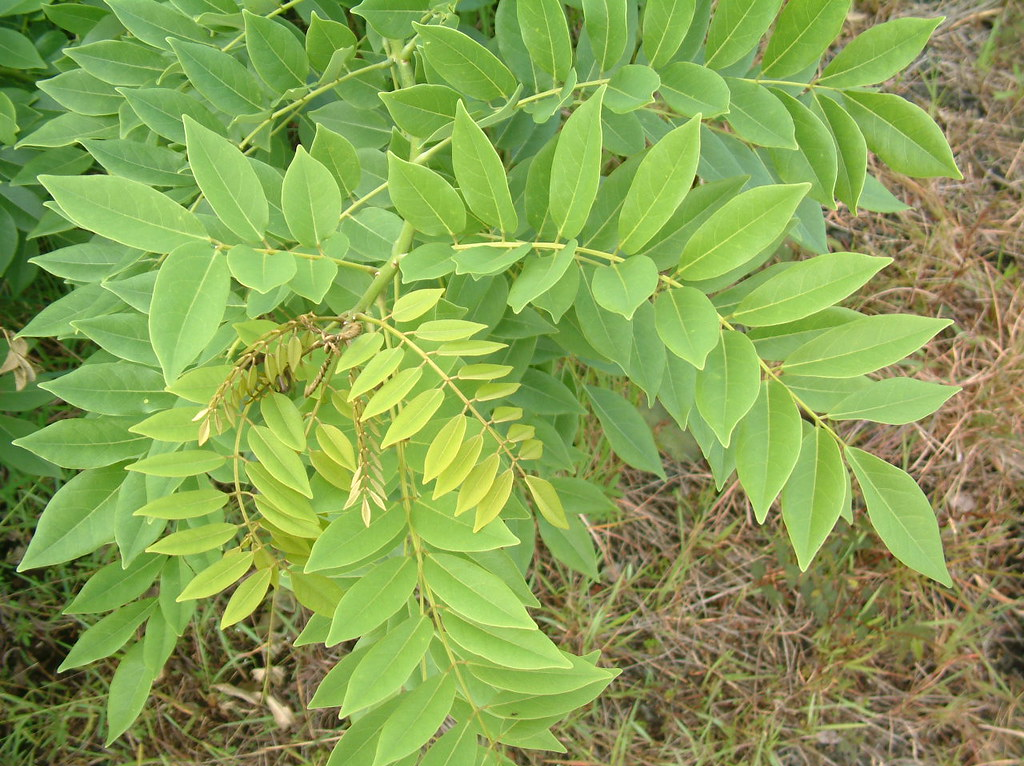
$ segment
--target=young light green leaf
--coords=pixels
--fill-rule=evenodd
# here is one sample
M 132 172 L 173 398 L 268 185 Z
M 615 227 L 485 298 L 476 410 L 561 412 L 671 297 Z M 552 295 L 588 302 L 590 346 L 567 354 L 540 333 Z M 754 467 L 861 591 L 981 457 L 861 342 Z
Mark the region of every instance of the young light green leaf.
M 665 477 L 665 473 L 650 428 L 634 406 L 614 391 L 591 386 L 585 386 L 586 393 L 601 424 L 604 434 L 615 454 L 631 466 Z
M 306 51 L 296 35 L 289 31 L 287 26 L 271 18 L 255 15 L 244 8 L 245 42 L 248 55 L 258 75 L 274 92 L 281 93 L 304 84 L 308 71 L 308 61 Z
M 423 482 L 427 483 L 436 478 L 453 463 L 462 445 L 467 426 L 467 422 L 463 414 L 453 417 L 443 426 L 433 439 L 426 454 L 424 467 Z
M 444 294 L 445 290 L 441 288 L 432 288 L 413 291 L 402 296 L 393 304 L 392 315 L 395 322 L 408 322 L 418 318 L 436 306 Z
M 756 520 L 763 525 L 771 504 L 781 491 L 793 470 L 799 455 L 802 441 L 802 418 L 786 387 L 773 381 L 762 382 L 756 402 L 739 424 L 733 442 L 733 447 L 739 479 L 753 508 Z
M 685 124 L 671 131 L 646 152 L 634 177 L 621 210 L 618 227 L 621 251 L 630 254 L 637 253 L 648 244 L 679 207 L 693 183 L 699 158 L 700 148 L 700 118 L 694 118 Z
M 761 62 L 761 69 L 767 78 L 780 78 L 797 73 L 819 60 L 822 55 L 837 38 L 851 6 L 850 0 L 790 0 L 779 16 Z
M 150 587 L 165 564 L 165 557 L 144 555 L 125 565 L 120 561 L 116 561 L 102 568 L 90 577 L 70 604 L 63 610 L 63 614 L 84 614 L 111 611 L 138 597 Z
M 382 447 L 386 447 L 413 436 L 419 432 L 425 426 L 442 404 L 445 398 L 444 392 L 440 389 L 431 389 L 422 392 L 413 398 L 393 419 L 382 439 Z
M 203 194 L 222 222 L 246 242 L 257 243 L 262 240 L 269 220 L 268 202 L 253 166 L 236 146 L 224 138 L 184 115 L 187 149 L 191 170 Z
M 301 146 L 297 148 L 282 183 L 282 209 L 289 230 L 300 244 L 309 247 L 316 247 L 337 229 L 341 208 L 342 200 L 338 184 L 332 173 Z
M 486 328 L 486 325 L 477 322 L 455 319 L 441 319 L 424 322 L 412 334 L 422 340 L 434 342 L 441 342 L 465 340 Z
M 38 179 L 56 201 L 63 213 L 76 225 L 133 248 L 159 253 L 167 253 L 179 246 L 209 241 L 202 227 L 194 215 L 166 196 L 144 184 L 118 177 L 98 175 L 72 176 L 43 175 Z
M 905 472 L 871 454 L 853 447 L 845 447 L 846 459 L 862 491 L 872 524 L 879 536 L 893 554 L 903 563 L 948 587 L 953 585 L 946 567 L 938 524 L 929 502 L 915 481 Z
M 560 497 L 553 485 L 545 479 L 536 476 L 526 475 L 525 481 L 535 504 L 542 516 L 553 525 L 559 528 L 568 528 L 568 523 Z M 599 414 L 599 406 L 596 410 Z
M 830 329 L 805 343 L 787 356 L 781 368 L 791 374 L 838 378 L 852 377 L 877 370 L 897 362 L 917 350 L 943 329 L 951 324 L 951 320 L 907 315 L 880 315 L 864 317 Z
M 176 556 L 188 556 L 218 548 L 233 538 L 238 530 L 236 525 L 220 522 L 217 522 L 180 530 L 165 537 L 147 548 L 145 552 Z
M 720 341 L 711 352 L 697 376 L 696 389 L 696 405 L 699 413 L 714 432 L 719 442 L 725 447 L 729 446 L 733 431 L 738 423 L 749 411 L 755 402 L 760 389 L 760 374 L 759 359 L 751 340 L 742 333 L 725 329 L 721 334 Z
M 316 12 L 312 12 L 308 29 L 305 38 L 305 48 L 309 61 L 315 69 L 324 72 L 331 67 L 341 68 L 353 56 L 357 43 L 357 38 L 345 23 L 320 17 Z
M 354 193 L 361 181 L 362 171 L 358 154 L 352 143 L 344 136 L 318 123 L 310 152 L 311 157 L 326 167 L 335 179 L 344 198 Z
M 110 682 L 107 704 L 107 736 L 104 746 L 109 746 L 132 725 L 144 707 L 156 676 L 148 666 L 144 658 L 144 643 L 136 642 L 123 656 Z
M 220 559 L 199 572 L 192 579 L 175 599 L 176 603 L 203 598 L 219 593 L 243 577 L 252 565 L 254 555 L 252 551 L 231 550 L 223 555 Z
M 451 86 L 470 97 L 490 101 L 494 99 L 511 97 L 517 87 L 517 81 L 509 69 L 489 50 L 462 32 L 444 26 L 415 24 L 425 57 L 434 71 L 439 73 Z
M 822 255 L 792 264 L 758 286 L 743 299 L 732 315 L 732 321 L 755 327 L 782 324 L 804 318 L 835 304 L 858 289 L 891 262 L 891 258 L 844 252 Z
M 96 470 L 87 470 L 73 477 L 51 497 L 37 524 L 36 530 L 18 567 L 19 572 L 69 561 L 90 552 L 113 540 L 113 524 L 115 516 L 117 494 L 124 479 L 124 472 L 118 466 Z
M 867 141 L 867 146 L 894 170 L 915 177 L 944 177 L 958 179 L 964 178 L 953 160 L 952 152 L 941 129 L 922 109 L 903 98 L 893 94 L 848 91 L 843 93 L 845 109 L 856 122 Z
M 167 383 L 172 384 L 207 346 L 217 331 L 226 308 L 230 284 L 230 272 L 225 258 L 208 244 L 197 243 L 179 246 L 161 264 L 154 286 L 148 322 L 151 344 L 159 360 Z
M 440 498 L 433 498 L 430 505 L 424 498 L 415 503 L 411 516 L 411 521 L 416 532 L 430 545 L 441 550 L 456 551 L 461 553 L 487 551 L 518 544 L 518 539 L 505 525 L 502 520 L 497 519 L 477 531 L 473 531 L 473 524 L 468 517 L 454 517 L 456 498 L 452 495 Z M 482 440 L 480 435 L 476 437 L 480 449 Z M 477 451 L 470 462 L 477 459 Z
M 659 273 L 656 266 L 651 259 L 642 255 L 636 255 L 609 266 L 600 267 L 595 270 L 591 286 L 593 296 L 598 304 L 609 311 L 619 314 L 630 320 L 638 307 L 652 295 L 659 281 Z
M 455 235 L 464 229 L 466 222 L 466 214 L 464 204 L 455 190 L 437 173 L 426 167 L 403 160 L 390 152 L 388 156 L 388 180 L 390 197 L 398 213 L 419 231 L 428 235 L 448 234 Z
M 704 118 L 714 117 L 728 112 L 731 104 L 731 92 L 724 78 L 713 70 L 693 62 L 674 62 L 661 70 L 660 76 L 661 80 L 660 91 L 667 104 L 676 111 L 688 117 L 699 115 Z
M 652 0 L 646 3 L 642 24 L 642 38 L 643 50 L 651 66 L 658 69 L 668 63 L 681 46 L 691 25 L 696 8 L 696 0 Z
M 685 280 L 696 281 L 718 277 L 745 263 L 771 244 L 785 231 L 800 202 L 809 188 L 809 184 L 763 186 L 747 190 L 730 200 L 701 225 L 687 242 L 679 264 L 679 273 Z
M 611 70 L 623 56 L 628 40 L 627 0 L 583 0 L 582 6 L 585 18 L 585 28 L 591 49 L 602 72 Z
M 935 412 L 949 399 L 961 390 L 959 386 L 945 386 L 908 378 L 887 378 L 873 383 L 865 389 L 854 392 L 840 401 L 828 411 L 828 417 L 837 420 L 864 420 L 895 425 L 905 424 L 919 420 Z
M 518 22 L 523 40 L 533 63 L 541 70 L 547 73 L 556 81 L 563 81 L 572 65 L 572 51 L 570 35 L 563 3 L 558 0 L 518 0 L 516 7 Z
M 383 727 L 372 766 L 382 766 L 393 763 L 418 750 L 436 733 L 448 714 L 453 703 L 456 690 L 456 683 L 451 673 L 446 672 L 425 681 L 404 696 L 403 700 Z
M 469 115 L 463 103 L 459 102 L 456 108 L 453 135 L 453 159 L 454 173 L 459 187 L 472 213 L 488 224 L 505 232 L 514 232 L 518 227 L 518 219 L 507 183 L 507 175 L 499 156 L 484 132 Z
M 570 239 L 576 237 L 585 225 L 594 202 L 599 185 L 602 144 L 601 109 L 606 88 L 602 85 L 591 97 L 576 109 L 568 119 L 557 138 L 549 184 L 549 214 L 558 227 L 558 238 Z
M 776 147 L 795 150 L 798 146 L 795 135 L 795 128 L 788 110 L 766 87 L 750 80 L 728 77 L 724 79 L 730 92 L 730 110 L 726 118 L 739 137 L 751 143 L 766 147 Z
M 258 571 L 239 584 L 226 605 L 220 623 L 220 628 L 223 630 L 241 621 L 254 612 L 263 600 L 270 584 L 274 569 L 266 568 Z
M 945 18 L 939 17 L 931 19 L 902 18 L 875 25 L 864 31 L 853 40 L 827 65 L 818 81 L 820 85 L 836 88 L 852 88 L 880 83 L 896 74 L 908 66 L 924 48 L 932 33 Z
M 796 466 L 782 490 L 782 514 L 801 570 L 805 571 L 839 518 L 847 492 L 845 486 L 848 482 L 839 447 L 825 429 L 818 427 L 809 432 L 803 440 Z
M 720 0 L 711 21 L 706 43 L 706 66 L 715 69 L 724 69 L 737 62 L 753 50 L 770 27 L 781 5 L 782 0 Z
M 493 483 L 500 465 L 499 455 L 494 453 L 488 456 L 471 470 L 466 479 L 462 482 L 458 496 L 455 515 L 459 515 L 467 510 L 476 506 L 488 492 Z

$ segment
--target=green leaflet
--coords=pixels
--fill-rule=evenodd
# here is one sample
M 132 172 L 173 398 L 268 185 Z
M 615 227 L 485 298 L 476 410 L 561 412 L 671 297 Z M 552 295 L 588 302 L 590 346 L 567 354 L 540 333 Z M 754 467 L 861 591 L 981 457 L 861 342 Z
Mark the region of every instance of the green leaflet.
M 424 568 L 427 585 L 435 595 L 456 612 L 468 619 L 482 624 L 504 627 L 533 629 L 535 624 L 518 598 L 501 579 L 488 570 L 466 559 L 443 553 L 436 553 L 426 558 Z
M 838 176 L 835 189 L 835 196 L 846 204 L 852 210 L 856 210 L 862 194 L 867 174 L 867 145 L 859 127 L 850 115 L 836 102 L 829 98 L 816 94 L 813 108 L 816 112 L 820 109 L 821 116 L 830 129 L 836 144 L 838 157 Z
M 247 432 L 247 444 L 259 462 L 277 480 L 286 486 L 308 498 L 313 497 L 306 470 L 296 451 L 285 443 L 275 430 L 266 426 L 254 426 Z M 285 436 L 291 440 L 298 435 L 286 432 Z
M 133 248 L 160 253 L 167 253 L 179 246 L 204 242 L 207 238 L 198 220 L 178 204 L 156 190 L 138 182 L 112 176 L 89 175 L 85 176 L 44 176 L 39 180 L 56 201 L 63 213 L 77 225 Z
M 805 343 L 787 356 L 782 368 L 791 374 L 812 375 L 830 378 L 846 378 L 870 372 L 892 364 L 909 355 L 950 324 L 950 320 L 904 315 L 883 315 L 864 317 L 829 330 Z
M 708 355 L 720 340 L 720 321 L 717 311 L 707 297 L 700 291 L 688 286 L 666 290 L 660 293 L 655 303 L 657 332 L 669 351 L 680 357 L 699 369 L 704 367 Z
M 466 220 L 464 204 L 455 190 L 438 174 L 428 168 L 403 160 L 390 152 L 388 156 L 389 178 L 389 193 L 397 212 L 417 230 L 431 235 L 448 233 L 454 235 L 463 230 Z
M 609 311 L 622 315 L 627 319 L 631 319 L 637 308 L 652 295 L 659 281 L 659 273 L 656 266 L 651 259 L 641 254 L 611 265 L 598 268 L 594 271 L 591 287 L 593 296 L 598 304 Z
M 98 140 L 83 139 L 80 143 L 110 174 L 149 185 L 162 186 L 186 186 L 192 183 L 190 175 L 178 172 L 183 163 L 182 155 L 167 148 L 143 144 L 126 139 Z
M 533 63 L 540 69 L 548 74 L 557 82 L 564 80 L 572 64 L 572 52 L 570 35 L 563 3 L 558 0 L 518 0 L 516 6 L 517 18 L 523 40 Z
M 282 251 L 269 253 L 244 245 L 236 245 L 230 249 L 227 255 L 227 261 L 231 274 L 239 283 L 260 293 L 265 294 L 289 282 L 297 273 L 297 260 L 292 254 Z
M 257 113 L 264 109 L 268 101 L 265 88 L 254 75 L 232 56 L 208 45 L 172 39 L 170 43 L 190 81 L 196 89 L 211 104 L 218 109 L 232 115 Z
M 861 287 L 872 277 L 891 262 L 890 258 L 869 256 L 857 253 L 833 253 L 815 257 L 790 265 L 760 285 L 745 297 L 732 314 L 731 319 L 750 326 L 761 326 L 782 324 L 804 318 L 835 304 Z
M 635 407 L 615 392 L 586 385 L 585 390 L 603 429 L 604 434 L 615 454 L 631 466 L 653 473 L 663 478 L 665 473 L 652 436 L 651 430 Z
M 700 119 L 694 118 L 687 123 L 673 130 L 665 136 L 646 153 L 634 177 L 621 210 L 618 227 L 621 250 L 629 254 L 636 253 L 648 244 L 681 204 L 692 185 L 700 152 Z
M 380 553 L 391 543 L 397 540 L 400 534 L 406 527 L 405 516 L 397 509 L 383 514 L 373 514 L 370 525 L 365 525 L 359 512 L 349 511 L 333 521 L 320 535 L 313 546 L 304 571 L 308 573 L 336 569 L 343 570 Z
M 681 46 L 690 27 L 696 7 L 696 0 L 653 0 L 645 5 L 642 27 L 642 36 L 643 50 L 651 66 L 658 69 L 668 63 Z
M 180 602 L 204 598 L 220 592 L 230 586 L 244 576 L 251 566 L 254 558 L 253 552 L 236 550 L 230 550 L 219 559 L 195 575 L 180 593 L 175 598 L 175 602 Z
M 534 301 L 555 286 L 568 271 L 575 259 L 575 253 L 578 243 L 573 238 L 561 249 L 552 254 L 526 258 L 522 270 L 515 279 L 508 294 L 508 303 L 515 313 L 520 314 L 528 304 Z
M 433 69 L 458 91 L 471 97 L 489 101 L 501 98 L 509 98 L 517 87 L 517 82 L 510 70 L 494 55 L 482 45 L 458 30 L 442 26 L 414 24 L 426 58 Z
M 768 381 L 762 383 L 755 404 L 739 423 L 732 445 L 739 479 L 753 508 L 757 523 L 764 523 L 771 504 L 781 491 L 792 472 L 800 453 L 802 435 L 800 414 L 786 387 L 776 382 Z
M 124 645 L 134 633 L 136 629 L 149 615 L 157 605 L 156 599 L 149 598 L 122 607 L 101 619 L 82 633 L 58 669 L 59 672 L 85 665 L 112 654 Z
M 166 559 L 161 556 L 148 556 L 139 557 L 124 568 L 122 561 L 116 561 L 104 567 L 91 576 L 73 600 L 64 610 L 64 614 L 81 614 L 111 611 L 138 597 L 150 587 L 165 564 Z
M 22 437 L 15 439 L 13 443 L 54 464 L 64 468 L 85 469 L 98 468 L 136 457 L 146 450 L 149 441 L 145 438 L 129 432 L 128 428 L 138 418 L 134 417 L 106 417 L 79 419 L 62 419 Z
M 405 557 L 395 557 L 382 562 L 360 578 L 343 596 L 336 607 L 327 641 L 330 646 L 359 636 L 374 629 L 401 609 L 413 592 L 417 579 L 417 568 L 412 558 Z
M 781 179 L 787 183 L 808 182 L 812 185 L 808 195 L 830 209 L 836 208 L 834 192 L 838 173 L 836 145 L 832 133 L 816 115 L 798 100 L 778 89 L 772 89 L 773 94 L 786 106 L 794 126 L 797 149 L 791 150 L 772 148 L 769 153 Z
M 319 123 L 316 128 L 315 136 L 310 151 L 310 156 L 326 167 L 335 179 L 343 198 L 355 193 L 362 178 L 362 171 L 358 154 L 352 143 L 345 137 Z
M 850 0 L 790 0 L 779 16 L 761 62 L 761 69 L 768 78 L 779 78 L 799 72 L 817 61 L 837 38 L 851 6 Z
M 262 241 L 269 219 L 269 211 L 267 199 L 253 167 L 243 154 L 230 142 L 191 119 L 186 114 L 183 118 L 187 148 L 191 169 L 204 196 L 222 222 L 245 242 L 256 243 Z
M 626 0 L 583 0 L 582 6 L 585 18 L 585 28 L 591 49 L 603 72 L 612 69 L 622 57 L 628 41 L 628 10 Z
M 380 35 L 387 38 L 404 39 L 411 36 L 413 30 L 411 25 L 429 14 L 429 3 L 425 0 L 365 0 L 352 8 L 353 12 L 365 18 L 369 26 Z
M 422 430 L 443 403 L 445 396 L 441 389 L 433 389 L 423 392 L 414 397 L 395 417 L 383 437 L 382 446 L 387 447 L 398 442 L 412 437 Z
M 403 130 L 416 137 L 428 137 L 452 123 L 461 96 L 458 92 L 444 85 L 422 83 L 398 90 L 379 94 L 395 123 Z M 460 154 L 455 150 L 454 159 Z
M 384 725 L 379 739 L 374 762 L 375 766 L 392 763 L 418 750 L 436 733 L 448 714 L 453 703 L 456 691 L 456 681 L 451 673 L 443 673 L 425 681 L 403 696 L 402 701 Z
M 730 93 L 730 111 L 726 117 L 735 132 L 746 141 L 765 147 L 777 147 L 785 149 L 798 149 L 795 128 L 789 110 L 768 88 L 748 80 L 728 77 L 725 80 Z
M 943 21 L 944 16 L 932 19 L 902 18 L 875 25 L 861 33 L 842 50 L 825 68 L 817 83 L 834 88 L 849 88 L 877 84 L 891 77 L 909 65 L 923 49 L 935 28 Z
M 760 386 L 760 373 L 759 360 L 752 342 L 744 334 L 728 329 L 721 331 L 719 343 L 712 350 L 704 366 L 697 375 L 696 388 L 696 409 L 716 435 L 719 442 L 725 447 L 729 446 L 733 430 L 739 421 L 747 414 L 757 397 Z
M 747 262 L 775 240 L 784 232 L 801 200 L 809 188 L 809 184 L 761 186 L 745 191 L 729 201 L 700 226 L 688 241 L 679 263 L 679 274 L 684 280 L 696 281 L 718 277 Z
M 675 62 L 662 69 L 660 75 L 660 93 L 671 108 L 688 117 L 698 115 L 708 118 L 723 114 L 729 110 L 732 95 L 726 82 L 719 74 L 701 65 L 691 62 Z
M 718 4 L 711 21 L 706 43 L 706 65 L 713 69 L 724 69 L 737 62 L 751 51 L 770 27 L 781 5 L 781 0 L 721 0 Z
M 469 115 L 461 101 L 457 104 L 453 133 L 453 158 L 454 172 L 459 187 L 472 213 L 491 226 L 499 228 L 501 232 L 514 232 L 518 227 L 518 217 L 513 204 L 502 162 L 488 138 Z
M 421 615 L 408 619 L 390 630 L 382 639 L 377 642 L 357 664 L 350 679 L 340 711 L 340 715 L 346 715 L 374 704 L 391 695 L 407 678 L 424 656 L 433 635 L 432 625 L 427 616 Z
M 824 428 L 813 428 L 804 438 L 795 467 L 782 492 L 782 514 L 801 570 L 805 571 L 839 518 L 848 492 L 846 486 L 848 482 L 839 447 Z
M 162 497 L 149 502 L 135 511 L 133 515 L 169 519 L 179 519 L 194 518 L 207 515 L 223 507 L 228 503 L 229 495 L 214 489 L 200 489 L 180 492 Z
M 270 584 L 273 572 L 272 568 L 265 568 L 255 573 L 239 584 L 226 605 L 219 627 L 223 630 L 241 621 L 253 613 L 262 602 Z
M 253 14 L 244 9 L 243 14 L 245 26 L 245 41 L 248 55 L 258 75 L 273 91 L 280 93 L 304 84 L 308 71 L 308 61 L 306 52 L 296 36 L 284 25 L 270 18 Z
M 341 195 L 335 177 L 327 168 L 299 146 L 282 181 L 282 210 L 290 232 L 301 245 L 316 247 L 337 229 L 342 203 Z
M 601 108 L 606 88 L 602 85 L 586 102 L 579 106 L 565 124 L 557 139 L 549 183 L 548 213 L 558 228 L 558 238 L 575 238 L 585 225 L 599 186 L 602 132 L 600 120 Z
M 845 447 L 846 459 L 860 486 L 872 524 L 878 534 L 889 549 L 901 562 L 948 587 L 953 585 L 945 564 L 938 524 L 930 505 L 915 481 L 905 472 L 862 450 L 852 447 Z
M 106 363 L 86 364 L 56 379 L 40 384 L 41 389 L 49 391 L 69 404 L 87 411 L 109 415 L 131 415 L 145 413 L 171 406 L 175 399 L 163 391 L 164 379 L 157 370 L 123 361 Z
M 206 31 L 189 18 L 169 5 L 161 5 L 157 7 L 147 0 L 114 0 L 108 4 L 122 24 L 137 38 L 156 48 L 169 49 L 171 44 L 168 38 L 201 41 L 207 37 Z
M 188 556 L 219 548 L 234 537 L 238 531 L 236 525 L 220 522 L 215 522 L 194 527 L 180 530 L 165 537 L 147 548 L 145 552 L 177 556 Z
M 156 673 L 148 667 L 144 657 L 144 644 L 138 641 L 124 654 L 111 680 L 107 708 L 107 737 L 104 744 L 108 746 L 131 726 L 142 710 L 149 696 Z
M 81 472 L 59 489 L 49 501 L 37 525 L 36 531 L 17 569 L 23 571 L 68 561 L 91 552 L 102 545 L 112 541 L 116 496 L 125 475 L 120 466 Z
M 868 147 L 893 169 L 914 177 L 945 177 L 959 179 L 964 177 L 955 164 L 951 150 L 939 126 L 920 108 L 899 96 L 891 94 L 845 91 L 843 95 L 845 109 L 856 122 L 867 141 Z
M 159 360 L 167 383 L 172 384 L 206 347 L 214 337 L 224 314 L 229 291 L 230 275 L 225 257 L 205 243 L 180 245 L 165 259 L 158 272 L 151 303 L 148 324 L 151 344 Z
M 865 388 L 854 392 L 839 401 L 827 411 L 828 417 L 837 420 L 869 420 L 875 422 L 897 425 L 913 422 L 928 416 L 937 410 L 949 399 L 960 391 L 959 386 L 945 386 L 908 378 L 889 378 L 884 380 L 876 381 Z
M 504 628 L 474 624 L 451 614 L 443 614 L 442 620 L 448 634 L 470 659 L 483 658 L 503 667 L 531 670 L 571 667 L 571 663 L 543 633 L 537 629 Z

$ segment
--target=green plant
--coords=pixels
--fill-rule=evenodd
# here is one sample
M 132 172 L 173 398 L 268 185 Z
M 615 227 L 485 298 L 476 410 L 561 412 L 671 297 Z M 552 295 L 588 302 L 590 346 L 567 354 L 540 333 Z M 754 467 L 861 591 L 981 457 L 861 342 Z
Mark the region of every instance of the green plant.
M 611 499 L 590 480 L 591 447 L 578 438 L 591 415 L 621 461 L 662 477 L 663 462 L 635 401 L 643 395 L 696 437 L 719 488 L 736 472 L 760 523 L 777 497 L 801 568 L 807 567 L 839 518 L 852 519 L 852 472 L 876 531 L 901 562 L 949 585 L 937 523 L 925 496 L 906 473 L 842 440 L 835 421 L 907 423 L 930 414 L 957 390 L 904 377 L 868 377 L 912 354 L 950 322 L 914 316 L 867 316 L 839 305 L 889 263 L 889 258 L 828 251 L 822 206 L 889 210 L 900 204 L 867 173 L 867 148 L 895 170 L 914 176 L 960 176 L 940 128 L 912 103 L 871 89 L 912 62 L 940 20 L 900 19 L 869 29 L 819 69 L 847 14 L 849 0 L 722 2 L 589 0 L 568 9 L 556 0 L 445 5 L 366 0 L 349 12 L 334 2 L 107 0 L 59 63 L 64 72 L 40 86 L 79 128 L 58 133 L 49 125 L 21 139 L 22 147 L 81 145 L 106 173 L 41 176 L 65 225 L 47 233 L 53 249 L 33 261 L 75 287 L 22 328 L 21 337 L 84 336 L 100 347 L 79 368 L 42 386 L 86 413 L 17 440 L 19 446 L 77 474 L 48 505 L 20 568 L 55 565 L 114 542 L 118 553 L 83 588 L 67 611 L 106 615 L 84 632 L 62 666 L 69 669 L 121 651 L 107 709 L 111 741 L 133 722 L 198 601 L 235 587 L 221 616 L 223 629 L 253 614 L 270 589 L 286 588 L 314 614 L 296 642 L 357 643 L 321 684 L 310 705 L 337 708 L 352 721 L 329 763 L 371 764 L 420 763 L 510 763 L 501 746 L 562 750 L 548 728 L 601 692 L 616 672 L 558 649 L 525 611 L 537 603 L 523 577 L 539 536 L 559 560 L 590 578 L 599 575 L 586 519 L 612 513 Z

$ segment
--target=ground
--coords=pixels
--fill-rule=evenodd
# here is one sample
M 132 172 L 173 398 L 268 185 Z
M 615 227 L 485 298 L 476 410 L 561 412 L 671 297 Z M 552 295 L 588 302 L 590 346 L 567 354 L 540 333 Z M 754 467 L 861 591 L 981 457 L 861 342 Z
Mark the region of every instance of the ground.
M 683 462 L 665 483 L 640 474 L 622 473 L 621 517 L 593 529 L 604 561 L 601 581 L 593 584 L 544 558 L 533 569 L 533 583 L 545 607 L 538 616 L 554 639 L 576 653 L 601 649 L 605 663 L 623 670 L 606 694 L 557 729 L 568 755 L 534 755 L 523 763 L 610 766 L 765 764 L 784 766 L 851 764 L 990 766 L 1023 763 L 1023 11 L 1020 2 L 872 0 L 860 3 L 846 25 L 847 36 L 893 15 L 947 16 L 921 59 L 890 87 L 926 107 L 943 126 L 966 178 L 961 181 L 911 181 L 880 170 L 880 177 L 912 209 L 893 215 L 833 213 L 829 223 L 837 249 L 889 255 L 897 261 L 854 306 L 872 312 L 903 311 L 953 318 L 956 329 L 939 337 L 908 373 L 965 389 L 933 417 L 906 428 L 855 426 L 847 436 L 908 469 L 926 490 L 939 514 L 955 586 L 944 589 L 907 570 L 885 552 L 864 518 L 835 534 L 806 574 L 798 571 L 780 523 L 755 524 L 736 485 L 716 495 L 702 464 Z M 112 668 L 103 664 L 58 676 L 55 670 L 81 625 L 58 614 L 90 565 L 78 563 L 42 573 L 14 574 L 32 525 L 52 488 L 47 480 L 9 480 L 0 466 L 0 581 L 5 589 L 0 604 L 0 762 L 7 764 L 314 764 L 339 734 L 332 711 L 306 714 L 302 706 L 334 659 L 326 650 L 293 649 L 288 641 L 305 618 L 286 596 L 258 621 L 221 634 L 208 605 L 161 679 L 139 725 L 110 751 L 102 748 L 103 689 Z M 15 311 L 30 316 L 52 287 L 43 282 Z M 257 694 L 267 682 L 271 703 L 262 705 Z M 58 364 L 63 350 L 43 347 Z

